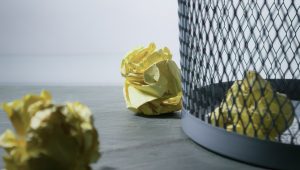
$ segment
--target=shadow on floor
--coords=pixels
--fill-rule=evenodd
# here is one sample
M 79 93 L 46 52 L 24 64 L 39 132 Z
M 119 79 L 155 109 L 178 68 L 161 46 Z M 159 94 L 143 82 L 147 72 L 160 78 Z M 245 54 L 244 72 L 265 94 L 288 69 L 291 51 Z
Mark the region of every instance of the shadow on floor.
M 166 113 L 161 115 L 147 116 L 149 115 L 136 114 L 136 116 L 147 118 L 164 119 L 180 119 L 181 117 L 181 113 L 179 112 L 173 112 L 171 113 Z
M 103 166 L 105 167 L 102 167 L 98 170 L 116 170 L 116 168 L 107 166 Z

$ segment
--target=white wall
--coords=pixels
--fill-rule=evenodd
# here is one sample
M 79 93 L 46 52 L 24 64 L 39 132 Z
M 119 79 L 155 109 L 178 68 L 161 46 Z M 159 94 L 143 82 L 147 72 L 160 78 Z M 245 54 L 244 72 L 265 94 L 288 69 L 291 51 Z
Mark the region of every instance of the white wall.
M 123 80 L 119 73 L 119 68 L 121 60 L 126 52 L 134 47 L 141 45 L 146 45 L 152 41 L 156 42 L 160 46 L 169 46 L 174 55 L 174 60 L 179 63 L 178 21 L 177 8 L 177 1 L 173 0 L 28 0 L 24 1 L 12 0 L 0 0 L 0 84 L 95 84 L 122 84 Z

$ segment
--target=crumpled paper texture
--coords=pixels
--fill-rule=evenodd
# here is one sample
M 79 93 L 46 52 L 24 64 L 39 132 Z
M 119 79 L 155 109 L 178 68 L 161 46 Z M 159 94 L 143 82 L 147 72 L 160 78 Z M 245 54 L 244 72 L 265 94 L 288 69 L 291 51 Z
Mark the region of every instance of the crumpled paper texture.
M 172 112 L 180 110 L 182 106 L 181 103 L 182 92 L 181 90 L 180 71 L 176 64 L 172 59 L 172 56 L 168 48 L 156 50 L 156 46 L 154 43 L 150 43 L 148 47 L 144 47 L 138 48 L 128 53 L 122 61 L 121 68 L 121 73 L 125 80 L 123 92 L 127 107 L 129 109 L 136 113 L 140 113 L 146 115 L 160 115 L 160 114 Z
M 81 170 L 86 170 L 90 169 L 89 164 L 97 161 L 100 156 L 99 147 L 98 135 L 93 123 L 93 119 L 92 114 L 88 107 L 78 102 L 70 103 L 63 105 L 54 105 L 51 100 L 51 94 L 46 91 L 42 91 L 40 95 L 35 95 L 29 94 L 18 100 L 8 103 L 4 103 L 2 107 L 7 114 L 15 129 L 15 133 L 10 130 L 6 130 L 0 137 L 0 147 L 4 148 L 6 153 L 3 157 L 5 164 L 5 168 L 8 170 Z
M 217 126 L 227 129 L 227 131 L 233 131 L 235 127 L 237 134 L 244 134 L 251 137 L 257 136 L 260 139 L 269 139 L 274 141 L 276 137 L 283 133 L 292 124 L 294 117 L 294 109 L 292 104 L 288 97 L 284 94 L 274 91 L 270 83 L 262 78 L 259 74 L 253 71 L 249 71 L 243 80 L 236 81 L 227 92 L 225 99 L 221 103 L 210 115 L 211 124 Z

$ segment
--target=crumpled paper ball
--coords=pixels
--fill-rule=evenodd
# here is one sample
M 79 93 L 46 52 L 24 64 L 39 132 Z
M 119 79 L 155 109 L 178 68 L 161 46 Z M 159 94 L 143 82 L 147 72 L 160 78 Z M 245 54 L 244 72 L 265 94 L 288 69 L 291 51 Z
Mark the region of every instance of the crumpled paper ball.
M 122 61 L 121 68 L 121 73 L 125 80 L 123 92 L 127 107 L 129 109 L 136 113 L 140 113 L 146 115 L 157 115 L 177 111 L 181 109 L 181 100 L 182 94 L 180 76 L 180 71 L 176 64 L 172 59 L 172 56 L 168 48 L 156 50 L 156 46 L 154 43 L 150 43 L 148 47 L 144 48 L 145 47 L 138 48 L 128 53 Z
M 50 93 L 46 91 L 42 91 L 40 96 L 28 94 L 21 99 L 8 103 L 4 103 L 2 107 L 11 121 L 16 133 L 10 130 L 6 130 L 0 137 L 0 147 L 4 148 L 6 153 L 3 157 L 5 164 L 5 168 L 8 170 L 80 170 L 86 170 L 90 169 L 89 164 L 97 161 L 100 156 L 99 147 L 98 134 L 93 124 L 93 119 L 92 114 L 88 107 L 78 102 L 68 103 L 65 105 L 54 105 L 51 101 L 51 97 Z
M 235 81 L 231 87 L 227 92 L 225 99 L 210 115 L 210 120 L 212 125 L 221 127 L 227 129 L 227 131 L 234 131 L 234 127 L 238 134 L 244 134 L 251 137 L 257 136 L 260 139 L 269 139 L 273 141 L 287 129 L 292 124 L 294 117 L 294 109 L 292 104 L 288 97 L 284 94 L 274 91 L 270 83 L 262 78 L 259 74 L 253 71 L 249 71 L 243 80 Z

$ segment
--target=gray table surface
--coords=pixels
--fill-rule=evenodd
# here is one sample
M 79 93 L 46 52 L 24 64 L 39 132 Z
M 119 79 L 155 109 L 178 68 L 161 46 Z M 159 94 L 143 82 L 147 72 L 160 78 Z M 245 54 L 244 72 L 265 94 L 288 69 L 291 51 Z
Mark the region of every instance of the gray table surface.
M 95 124 L 100 135 L 102 157 L 98 162 L 92 165 L 94 170 L 106 170 L 125 169 L 132 170 L 136 169 L 151 170 L 174 170 L 205 169 L 203 170 L 218 169 L 222 170 L 229 169 L 261 169 L 256 167 L 226 158 L 205 149 L 191 141 L 182 131 L 180 121 L 180 113 L 169 114 L 167 115 L 149 118 L 150 117 L 137 116 L 126 109 L 122 93 L 122 87 L 94 87 L 75 87 L 70 86 L 60 87 L 48 86 L 44 87 L 40 86 L 0 86 L 0 102 L 9 101 L 22 97 L 25 93 L 39 93 L 42 89 L 46 89 L 52 92 L 54 100 L 57 103 L 68 101 L 79 101 L 89 106 L 93 113 L 95 118 Z M 1 109 L 0 114 L 0 130 L 1 134 L 5 129 L 12 127 L 5 114 Z M 4 166 L 1 158 L 0 165 L 0 170 Z M 0 154 L 3 155 L 4 151 L 1 149 Z

